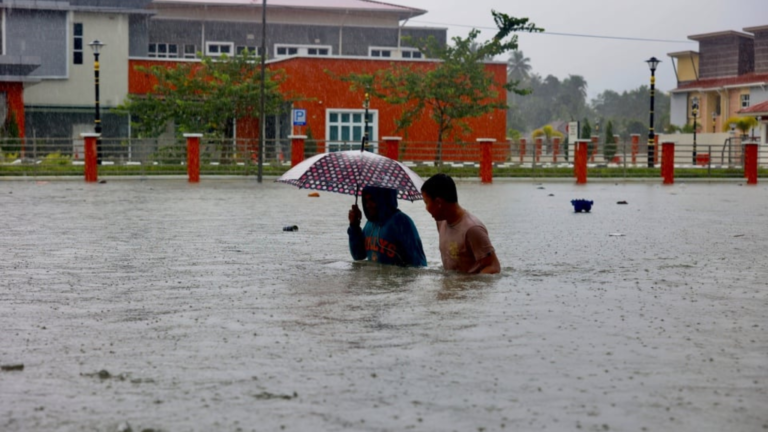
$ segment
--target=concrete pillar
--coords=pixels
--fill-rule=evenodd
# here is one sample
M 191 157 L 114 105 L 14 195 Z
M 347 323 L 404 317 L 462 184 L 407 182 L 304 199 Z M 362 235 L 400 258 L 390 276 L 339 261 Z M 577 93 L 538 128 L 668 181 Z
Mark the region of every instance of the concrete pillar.
M 382 139 L 384 146 L 383 152 L 380 151 L 381 154 L 393 160 L 397 161 L 399 160 L 400 144 L 402 137 L 394 136 L 389 136 L 387 137 L 383 137 Z
M 288 137 L 291 141 L 291 165 L 292 167 L 300 163 L 304 160 L 305 145 L 306 135 L 289 135 Z
M 493 165 L 492 154 L 492 149 L 493 143 L 497 140 L 489 138 L 478 138 L 477 141 L 480 146 L 480 177 L 482 183 L 492 183 L 493 179 L 492 172 Z
M 675 144 L 672 142 L 664 142 L 662 145 L 662 160 L 661 171 L 663 180 L 663 184 L 674 184 L 674 160 Z
M 757 142 L 747 142 L 745 145 L 745 175 L 747 179 L 747 185 L 757 185 L 758 169 L 758 152 L 759 146 Z
M 576 141 L 574 160 L 574 176 L 575 174 L 577 184 L 587 184 L 587 172 L 588 150 L 590 140 L 581 139 Z
M 84 140 L 85 166 L 84 172 L 85 182 L 91 183 L 93 182 L 97 182 L 98 178 L 98 162 L 97 139 L 102 135 L 98 133 L 82 133 L 81 136 Z
M 200 138 L 204 135 L 199 133 L 185 133 L 184 136 L 187 142 L 187 160 L 188 182 L 191 183 L 199 183 L 200 179 Z
M 543 138 L 538 136 L 535 140 L 535 159 L 536 163 L 539 163 L 542 152 L 543 142 Z

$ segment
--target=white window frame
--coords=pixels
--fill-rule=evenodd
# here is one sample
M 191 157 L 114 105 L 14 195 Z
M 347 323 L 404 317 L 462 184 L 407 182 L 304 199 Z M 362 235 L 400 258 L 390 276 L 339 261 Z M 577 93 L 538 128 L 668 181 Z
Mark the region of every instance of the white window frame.
M 312 54 L 313 56 L 326 57 L 333 55 L 332 46 L 328 45 L 309 45 L 287 44 L 275 44 L 274 46 L 275 58 L 292 56 L 296 55 L 309 56 L 309 49 L 327 49 L 328 54 Z M 285 49 L 295 48 L 297 52 L 294 54 L 279 54 L 278 51 L 282 48 L 287 48 Z
M 417 49 L 413 48 L 401 48 L 401 58 L 416 59 L 423 59 L 424 55 Z M 407 57 L 402 54 L 408 53 L 411 55 Z
M 218 57 L 222 54 L 225 54 L 231 57 L 235 55 L 235 46 L 233 42 L 213 41 L 205 41 L 205 56 L 213 56 Z M 222 47 L 225 46 L 229 47 L 229 53 L 222 53 L 219 49 L 219 52 L 212 52 L 211 49 L 212 46 Z
M 746 94 L 741 94 L 740 96 L 740 100 L 741 108 L 748 108 L 750 105 L 750 94 L 748 93 Z
M 401 59 L 423 59 L 424 57 L 422 53 L 416 48 L 396 47 L 370 46 L 368 52 L 368 57 L 378 58 Z M 384 52 L 388 52 L 390 56 L 377 55 L 373 55 L 376 53 L 382 53 Z M 411 55 L 408 57 L 406 57 L 402 54 L 407 52 Z M 413 57 L 415 53 L 418 57 Z
M 148 44 L 148 57 L 153 58 L 179 58 L 179 44 L 173 44 L 162 42 L 157 43 L 152 43 Z M 176 52 L 172 55 L 170 51 L 171 46 L 176 46 Z M 165 46 L 165 51 L 161 56 L 160 49 L 159 51 L 160 46 Z M 155 52 L 153 53 L 149 50 L 153 45 L 155 48 Z
M 326 143 L 325 152 L 345 150 L 359 150 L 362 138 L 358 140 L 353 139 L 353 132 L 350 131 L 350 141 L 335 140 L 331 140 L 331 127 L 338 127 L 340 122 L 331 124 L 331 114 L 337 114 L 341 115 L 346 114 L 361 114 L 362 123 L 349 123 L 351 127 L 358 125 L 364 128 L 364 120 L 365 109 L 326 109 Z M 371 132 L 369 139 L 369 147 L 374 153 L 378 153 L 378 128 L 379 114 L 377 109 L 369 109 L 368 113 L 371 119 L 368 125 Z

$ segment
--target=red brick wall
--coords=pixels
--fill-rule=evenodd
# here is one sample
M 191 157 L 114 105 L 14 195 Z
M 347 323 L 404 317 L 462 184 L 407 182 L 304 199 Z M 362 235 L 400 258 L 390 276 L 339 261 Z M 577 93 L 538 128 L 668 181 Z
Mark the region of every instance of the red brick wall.
M 289 59 L 272 63 L 268 67 L 274 70 L 283 70 L 287 77 L 281 88 L 282 92 L 292 93 L 305 99 L 294 103 L 294 108 L 307 110 L 307 126 L 312 130 L 314 139 L 324 139 L 326 131 L 326 109 L 362 109 L 364 96 L 361 91 L 350 91 L 350 84 L 334 78 L 352 73 L 373 73 L 377 70 L 389 67 L 394 61 L 326 57 L 304 58 Z M 391 136 L 402 136 L 406 160 L 434 160 L 438 130 L 437 125 L 426 113 L 405 132 L 396 132 L 395 120 L 400 116 L 401 108 L 372 97 L 369 108 L 378 110 L 378 137 Z M 462 139 L 469 144 L 463 145 L 448 143 L 443 146 L 444 160 L 479 160 L 479 145 L 474 141 L 478 138 L 492 138 L 498 140 L 494 146 L 494 162 L 506 159 L 505 142 L 506 115 L 504 110 L 498 110 L 490 114 L 467 121 L 472 133 Z M 136 71 L 135 66 L 149 66 L 159 64 L 173 66 L 173 61 L 131 60 L 129 66 L 129 92 L 133 94 L 145 94 L 150 92 L 154 83 L 150 75 Z M 502 86 L 506 78 L 506 64 L 489 64 L 485 67 L 492 73 L 497 84 L 497 101 L 506 102 L 506 93 Z M 240 119 L 237 126 L 239 138 L 258 138 L 258 121 L 250 119 Z M 425 62 L 414 62 L 414 67 L 427 69 L 435 67 L 435 63 Z M 453 137 L 445 137 L 446 142 Z

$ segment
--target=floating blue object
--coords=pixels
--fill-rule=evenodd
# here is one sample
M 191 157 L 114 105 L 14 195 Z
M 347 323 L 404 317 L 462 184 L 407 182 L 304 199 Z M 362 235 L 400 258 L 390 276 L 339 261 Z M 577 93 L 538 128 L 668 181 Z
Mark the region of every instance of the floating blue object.
M 594 201 L 582 199 L 574 199 L 576 200 L 571 200 L 571 202 L 574 207 L 574 211 L 578 213 L 581 212 L 590 212 L 591 209 Z

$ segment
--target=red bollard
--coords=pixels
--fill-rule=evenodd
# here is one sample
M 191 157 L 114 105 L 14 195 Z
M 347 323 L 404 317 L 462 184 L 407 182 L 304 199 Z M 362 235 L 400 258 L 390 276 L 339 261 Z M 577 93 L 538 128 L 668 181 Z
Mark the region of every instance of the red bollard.
M 288 138 L 291 139 L 291 167 L 293 167 L 300 163 L 304 160 L 304 156 L 306 135 L 289 135 Z
M 526 146 L 527 142 L 525 138 L 521 138 L 520 141 L 520 156 L 519 156 L 521 165 L 524 161 L 524 156 L 526 152 Z
M 747 180 L 747 185 L 756 185 L 758 176 L 758 143 L 754 142 L 745 143 L 745 173 Z
M 200 179 L 200 138 L 204 135 L 197 133 L 185 133 L 184 136 L 187 141 L 187 159 L 188 181 L 190 183 L 199 183 Z
M 97 182 L 98 178 L 98 168 L 97 145 L 97 139 L 102 134 L 96 133 L 82 133 L 81 136 L 84 140 L 84 156 L 85 168 L 84 170 L 85 182 Z
M 482 183 L 492 183 L 493 179 L 492 170 L 493 166 L 492 155 L 492 145 L 497 140 L 489 138 L 478 138 L 477 141 L 480 145 L 480 177 Z
M 637 165 L 637 155 L 639 151 L 639 141 L 640 135 L 638 134 L 631 134 L 631 160 L 633 165 Z
M 674 160 L 675 144 L 671 142 L 664 142 L 662 145 L 662 160 L 661 171 L 663 179 L 663 184 L 674 184 Z
M 384 152 L 379 152 L 389 158 L 398 162 L 399 158 L 399 152 L 400 142 L 402 139 L 402 137 L 391 136 L 389 137 L 384 137 L 382 138 L 384 146 Z
M 588 147 L 590 140 L 577 140 L 575 148 L 574 163 L 574 176 L 575 174 L 577 184 L 587 184 L 587 169 L 588 151 Z
M 540 162 L 540 158 L 542 153 L 543 141 L 542 137 L 537 137 L 535 140 L 535 160 L 538 164 Z
M 558 137 L 553 137 L 553 163 L 557 163 L 557 158 L 559 153 L 560 143 L 560 138 Z

